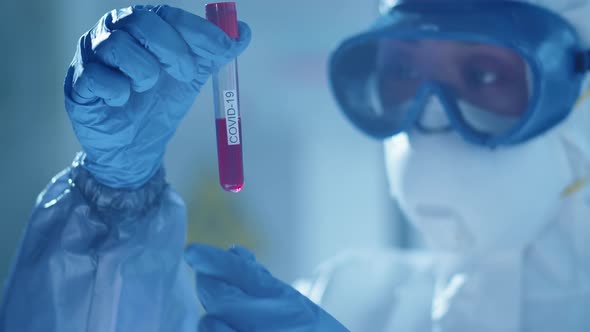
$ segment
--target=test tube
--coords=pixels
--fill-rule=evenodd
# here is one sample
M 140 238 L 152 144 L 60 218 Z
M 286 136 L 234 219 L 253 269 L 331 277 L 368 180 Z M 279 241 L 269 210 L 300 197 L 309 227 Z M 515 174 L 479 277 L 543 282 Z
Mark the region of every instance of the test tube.
M 244 180 L 242 149 L 242 133 L 240 112 L 237 61 L 234 59 L 213 75 L 214 102 L 217 139 L 218 164 L 220 184 L 224 190 L 231 192 L 238 192 L 243 188 Z M 221 2 L 219 3 L 211 3 L 206 5 L 206 18 L 219 27 L 232 39 L 237 39 L 239 35 L 235 2 Z

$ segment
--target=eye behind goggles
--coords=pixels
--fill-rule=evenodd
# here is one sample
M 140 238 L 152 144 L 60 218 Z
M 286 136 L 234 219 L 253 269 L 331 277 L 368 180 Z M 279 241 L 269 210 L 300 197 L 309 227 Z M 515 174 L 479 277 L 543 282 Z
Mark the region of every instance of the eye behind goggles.
M 456 1 L 415 1 L 394 6 L 388 14 L 381 17 L 369 31 L 345 40 L 333 54 L 330 61 L 330 76 L 333 92 L 344 113 L 356 126 L 369 135 L 378 138 L 385 138 L 408 130 L 418 122 L 430 100 L 436 97 L 452 125 L 465 139 L 474 143 L 491 146 L 515 144 L 525 141 L 548 130 L 568 116 L 579 94 L 585 73 L 590 66 L 588 52 L 584 52 L 577 34 L 570 24 L 559 16 L 538 6 L 520 2 Z

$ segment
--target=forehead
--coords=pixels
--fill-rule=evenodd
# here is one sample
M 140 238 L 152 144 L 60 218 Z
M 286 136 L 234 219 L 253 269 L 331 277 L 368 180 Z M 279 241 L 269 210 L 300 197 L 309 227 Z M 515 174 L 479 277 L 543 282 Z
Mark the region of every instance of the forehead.
M 454 56 L 471 56 L 475 55 L 486 56 L 490 61 L 492 59 L 505 62 L 515 62 L 519 63 L 523 61 L 521 57 L 512 50 L 504 47 L 479 43 L 456 41 L 427 39 L 418 41 L 404 40 L 385 40 L 379 41 L 377 49 L 377 56 L 379 60 L 388 59 L 393 56 L 396 57 L 401 53 L 406 54 L 425 54 L 429 60 L 435 57 Z

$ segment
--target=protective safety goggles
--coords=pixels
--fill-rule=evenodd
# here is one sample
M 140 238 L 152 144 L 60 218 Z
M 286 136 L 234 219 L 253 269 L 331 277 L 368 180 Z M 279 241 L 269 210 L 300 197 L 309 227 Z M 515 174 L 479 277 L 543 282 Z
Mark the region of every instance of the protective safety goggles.
M 333 92 L 344 113 L 356 126 L 373 137 L 384 138 L 415 128 L 423 130 L 455 130 L 467 140 L 474 143 L 489 146 L 516 144 L 527 140 L 548 130 L 567 117 L 579 95 L 583 78 L 589 67 L 589 53 L 584 51 L 573 27 L 558 15 L 535 5 L 511 1 L 475 1 L 416 0 L 400 1 L 368 31 L 344 41 L 331 57 L 330 74 Z M 429 120 L 425 118 L 425 109 L 437 107 L 446 118 L 446 123 L 429 125 Z

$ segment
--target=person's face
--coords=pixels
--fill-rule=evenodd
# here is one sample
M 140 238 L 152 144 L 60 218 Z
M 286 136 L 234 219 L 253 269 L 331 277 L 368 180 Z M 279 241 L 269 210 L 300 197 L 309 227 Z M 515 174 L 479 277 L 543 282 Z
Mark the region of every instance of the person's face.
M 425 83 L 432 82 L 443 84 L 452 91 L 456 98 L 463 100 L 484 110 L 506 116 L 520 116 L 526 110 L 529 97 L 529 84 L 527 76 L 527 66 L 520 56 L 513 51 L 502 47 L 484 44 L 439 40 L 406 41 L 396 40 L 380 41 L 377 56 L 377 62 L 380 96 L 385 107 L 398 105 L 411 100 Z

